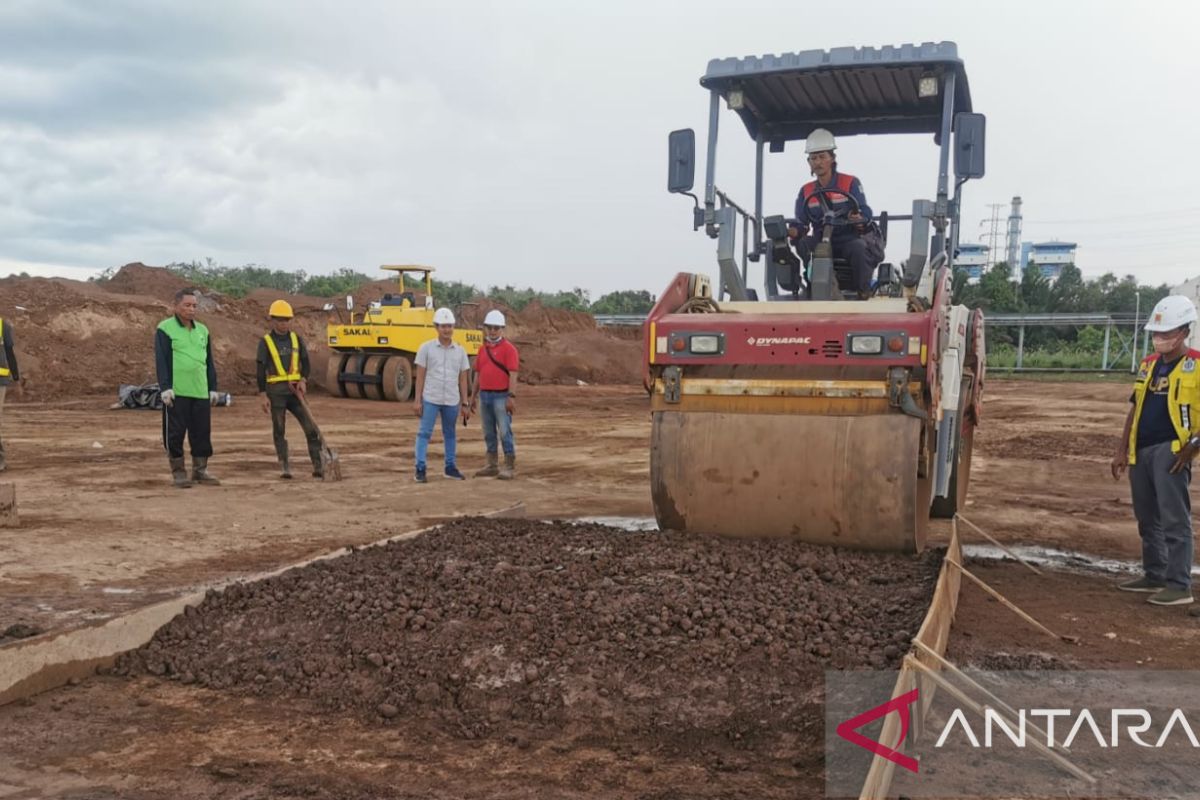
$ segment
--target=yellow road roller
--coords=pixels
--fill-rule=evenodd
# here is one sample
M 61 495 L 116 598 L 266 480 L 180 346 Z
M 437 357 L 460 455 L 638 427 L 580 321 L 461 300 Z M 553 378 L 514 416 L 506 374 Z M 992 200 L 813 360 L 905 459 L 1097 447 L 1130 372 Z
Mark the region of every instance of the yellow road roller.
M 432 282 L 433 267 L 419 265 L 382 265 L 380 269 L 396 273 L 397 291 L 387 293 L 378 301 L 370 303 L 360 314 L 355 314 L 353 299 L 347 298 L 348 321 L 340 318 L 327 324 L 327 343 L 332 352 L 327 367 L 326 386 L 331 393 L 345 397 L 395 401 L 405 401 L 412 397 L 415 380 L 413 360 L 420 345 L 438 335 L 433 320 L 435 310 Z M 459 329 L 454 332 L 453 339 L 464 347 L 472 363 L 483 343 L 481 331 Z M 416 276 L 413 285 L 423 286 L 424 298 L 420 305 L 405 281 L 405 275 Z

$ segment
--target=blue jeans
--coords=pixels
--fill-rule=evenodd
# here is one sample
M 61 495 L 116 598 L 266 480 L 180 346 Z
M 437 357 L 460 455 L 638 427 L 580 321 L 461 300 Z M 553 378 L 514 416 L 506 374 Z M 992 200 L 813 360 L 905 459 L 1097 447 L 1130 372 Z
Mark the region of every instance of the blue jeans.
M 487 454 L 496 454 L 498 437 L 506 455 L 516 455 L 511 425 L 511 415 L 506 411 L 507 391 L 488 391 L 484 390 L 479 392 L 480 410 Z
M 416 442 L 415 455 L 416 469 L 426 468 L 426 458 L 429 442 L 432 435 L 436 419 L 440 416 L 445 448 L 445 464 L 447 468 L 456 466 L 456 425 L 459 409 L 459 405 L 440 405 L 422 401 L 422 414 Z

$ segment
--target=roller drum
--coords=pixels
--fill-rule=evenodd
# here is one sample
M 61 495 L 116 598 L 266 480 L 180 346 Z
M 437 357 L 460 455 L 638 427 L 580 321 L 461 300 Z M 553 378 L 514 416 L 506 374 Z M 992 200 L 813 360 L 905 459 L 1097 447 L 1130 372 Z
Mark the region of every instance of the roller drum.
M 923 548 L 930 509 L 931 481 L 918 469 L 926 425 L 917 418 L 897 413 L 857 416 L 654 411 L 652 427 L 651 466 L 652 499 L 660 528 L 743 537 L 792 537 L 815 544 L 900 552 L 918 552 Z

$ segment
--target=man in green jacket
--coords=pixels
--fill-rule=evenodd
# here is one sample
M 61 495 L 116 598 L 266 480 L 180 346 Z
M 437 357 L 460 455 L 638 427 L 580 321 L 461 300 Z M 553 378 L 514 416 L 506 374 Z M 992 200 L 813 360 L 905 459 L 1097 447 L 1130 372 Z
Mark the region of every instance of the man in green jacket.
M 207 470 L 207 463 L 213 452 L 211 441 L 211 406 L 216 404 L 218 398 L 216 373 L 208 328 L 195 319 L 197 308 L 196 290 L 188 288 L 179 290 L 175 296 L 174 315 L 158 324 L 155 342 L 155 354 L 157 377 L 164 409 L 164 443 L 168 452 L 174 486 L 187 489 L 194 483 L 218 485 L 220 481 Z M 192 457 L 192 470 L 190 480 L 185 465 L 183 445 L 185 434 L 189 441 Z
M 19 386 L 20 374 L 13 345 L 13 334 L 11 324 L 6 320 L 0 318 L 0 414 L 1 416 L 9 384 L 15 384 Z M 0 473 L 7 469 L 4 446 L 2 439 L 0 439 Z

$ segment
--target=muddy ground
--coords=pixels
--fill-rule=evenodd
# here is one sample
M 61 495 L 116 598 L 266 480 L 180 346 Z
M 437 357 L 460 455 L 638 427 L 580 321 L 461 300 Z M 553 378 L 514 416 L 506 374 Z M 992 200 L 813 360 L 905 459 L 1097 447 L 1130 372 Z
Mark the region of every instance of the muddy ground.
M 524 387 L 517 425 L 520 479 L 512 484 L 489 481 L 411 483 L 411 443 L 416 421 L 395 405 L 316 398 L 316 413 L 344 455 L 347 480 L 339 484 L 275 480 L 267 419 L 247 403 L 217 410 L 214 468 L 226 485 L 180 492 L 169 487 L 154 413 L 99 411 L 105 397 L 66 404 L 8 406 L 3 425 L 24 524 L 0 531 L 0 632 L 13 623 L 56 630 L 98 619 L 192 587 L 258 572 L 347 544 L 371 541 L 454 514 L 477 513 L 523 500 L 531 516 L 648 516 L 646 399 L 635 387 Z M 427 725 L 377 725 L 355 713 L 328 713 L 312 700 L 217 691 L 151 676 L 128 679 L 109 675 L 0 709 L 0 797 L 374 797 L 567 797 L 818 796 L 816 760 L 789 762 L 747 747 L 693 748 L 667 737 L 625 745 L 560 737 L 491 736 L 473 740 Z M 991 381 L 979 433 L 967 516 L 1006 542 L 1047 546 L 1117 559 L 1136 559 L 1139 551 L 1126 485 L 1112 482 L 1107 466 L 1126 406 L 1126 385 Z M 986 666 L 1061 664 L 1067 667 L 1193 667 L 1200 622 L 1181 609 L 1156 609 L 1111 588 L 1113 576 L 1080 569 L 1036 576 L 1011 563 L 974 563 L 975 571 L 1056 631 L 1080 636 L 1080 644 L 1067 644 L 1022 625 L 1011 613 L 965 581 L 949 656 L 962 663 Z M 474 426 L 460 437 L 461 464 L 469 471 L 481 464 L 482 439 Z

